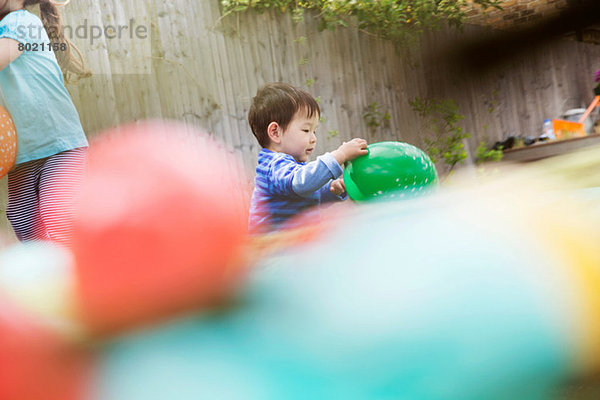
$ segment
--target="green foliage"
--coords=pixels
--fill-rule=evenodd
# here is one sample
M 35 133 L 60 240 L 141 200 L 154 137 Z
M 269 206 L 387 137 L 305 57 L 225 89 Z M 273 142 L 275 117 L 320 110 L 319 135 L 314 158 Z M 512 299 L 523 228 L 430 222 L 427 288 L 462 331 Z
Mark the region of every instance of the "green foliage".
M 338 135 L 339 133 L 339 131 L 337 130 L 329 130 L 328 132 L 328 136 L 330 137 L 334 137 Z
M 301 44 L 305 44 L 307 39 L 305 36 L 300 36 L 295 39 L 294 38 L 294 43 Z
M 487 108 L 488 114 L 492 114 L 497 109 L 498 105 L 498 90 L 494 89 L 492 92 L 491 99 L 488 100 L 483 103 L 487 106 Z
M 303 21 L 304 10 L 314 11 L 318 16 L 320 29 L 334 30 L 339 27 L 352 26 L 364 32 L 400 43 L 409 42 L 425 29 L 438 28 L 442 21 L 446 21 L 451 25 L 460 27 L 465 17 L 470 3 L 486 8 L 493 7 L 500 9 L 501 0 L 322 0 L 220 0 L 225 15 L 253 10 L 260 12 L 271 10 L 283 12 L 290 11 L 295 22 Z
M 367 106 L 363 115 L 363 119 L 368 127 L 372 130 L 381 126 L 385 127 L 389 126 L 389 121 L 391 117 L 388 111 L 381 111 L 381 106 L 377 102 L 373 102 Z
M 453 170 L 456 164 L 463 163 L 468 156 L 464 147 L 463 140 L 470 137 L 470 134 L 464 132 L 457 123 L 465 117 L 458 113 L 458 108 L 453 100 L 425 99 L 416 98 L 409 102 L 413 109 L 421 118 L 425 126 L 432 134 L 432 138 L 427 138 L 424 140 L 427 147 L 426 151 L 435 163 L 441 160 L 449 166 L 449 171 Z
M 476 154 L 475 155 L 477 164 L 481 164 L 488 161 L 496 162 L 501 160 L 503 156 L 502 147 L 496 150 L 492 149 L 488 149 L 488 148 L 484 141 L 481 141 L 479 145 L 476 150 Z

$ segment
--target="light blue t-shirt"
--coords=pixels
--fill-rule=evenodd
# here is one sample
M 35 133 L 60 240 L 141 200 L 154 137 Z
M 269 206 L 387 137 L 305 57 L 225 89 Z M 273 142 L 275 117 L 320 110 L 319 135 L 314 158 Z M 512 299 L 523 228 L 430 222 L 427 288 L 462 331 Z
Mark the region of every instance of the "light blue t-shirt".
M 21 55 L 0 72 L 0 92 L 16 127 L 18 142 L 17 164 L 50 156 L 68 150 L 81 147 L 86 147 L 88 143 L 81 124 L 78 113 L 64 84 L 63 76 L 53 51 L 48 48 L 50 41 L 41 21 L 37 16 L 25 10 L 19 10 L 7 14 L 0 22 L 0 38 L 10 38 L 24 44 L 32 44 L 32 49 L 25 49 Z

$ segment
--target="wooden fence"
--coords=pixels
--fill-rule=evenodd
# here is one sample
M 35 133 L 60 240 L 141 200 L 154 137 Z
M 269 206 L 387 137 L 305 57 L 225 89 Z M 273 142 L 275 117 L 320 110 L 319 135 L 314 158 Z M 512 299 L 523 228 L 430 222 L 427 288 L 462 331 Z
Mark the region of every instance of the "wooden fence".
M 251 175 L 259 149 L 245 119 L 252 98 L 259 86 L 269 81 L 285 81 L 309 90 L 321 103 L 323 114 L 316 153 L 322 153 L 353 137 L 364 137 L 370 141 L 401 140 L 423 147 L 425 134 L 421 121 L 408 102 L 415 98 L 454 99 L 465 118 L 461 125 L 473 136 L 465 143 L 471 156 L 481 139 L 491 143 L 513 133 L 539 135 L 544 118 L 556 117 L 565 109 L 585 106 L 592 99 L 593 71 L 599 67 L 600 47 L 567 41 L 559 41 L 547 44 L 525 56 L 511 60 L 506 66 L 477 76 L 449 74 L 446 63 L 450 58 L 436 57 L 464 38 L 461 33 L 449 30 L 424 35 L 420 46 L 399 51 L 390 43 L 350 29 L 318 32 L 316 20 L 307 14 L 304 22 L 294 24 L 289 15 L 249 13 L 222 19 L 218 0 L 99 0 L 78 0 L 64 8 L 64 21 L 93 72 L 93 77 L 68 85 L 86 131 L 90 137 L 105 129 L 127 122 L 151 118 L 172 119 L 196 125 L 222 139 L 230 150 L 239 155 Z M 378 112 L 390 114 L 390 120 L 378 127 L 368 126 L 364 116 L 370 104 L 375 104 Z M 91 40 L 97 26 L 104 31 L 102 37 Z M 467 32 L 480 32 L 481 28 L 467 27 Z M 148 34 L 132 37 L 134 29 Z M 122 37 L 113 37 L 120 28 Z
M 476 77 L 448 75 L 446 62 L 450 59 L 430 58 L 461 40 L 462 34 L 449 30 L 424 36 L 420 49 L 397 51 L 392 44 L 349 29 L 319 32 L 315 21 L 308 16 L 303 23 L 294 24 L 289 15 L 249 13 L 222 19 L 217 0 L 141 1 L 143 0 L 71 2 L 65 9 L 65 24 L 75 27 L 89 23 L 104 28 L 110 25 L 130 25 L 133 17 L 136 25 L 145 27 L 149 33 L 146 39 L 131 44 L 126 37 L 119 39 L 102 39 L 90 46 L 90 40 L 74 37 L 96 75 L 69 87 L 80 112 L 86 131 L 91 134 L 120 123 L 147 118 L 168 118 L 195 124 L 223 139 L 230 149 L 239 153 L 251 171 L 259 148 L 245 120 L 251 99 L 260 85 L 270 81 L 285 81 L 306 88 L 320 99 L 324 115 L 317 152 L 323 152 L 354 136 L 365 136 L 371 141 L 389 139 L 402 140 L 423 146 L 422 122 L 407 103 L 414 98 L 452 98 L 458 104 L 460 113 L 466 116 L 463 127 L 474 136 L 469 142 L 471 151 L 486 134 L 491 142 L 512 133 L 538 135 L 544 118 L 557 117 L 563 110 L 587 105 L 592 96 L 592 76 L 600 58 L 600 48 L 571 41 L 555 42 L 542 47 L 524 57 L 515 58 L 505 67 Z M 368 106 L 374 103 L 391 117 L 388 126 L 371 129 L 362 118 Z M 471 28 L 467 32 L 478 32 L 482 28 Z

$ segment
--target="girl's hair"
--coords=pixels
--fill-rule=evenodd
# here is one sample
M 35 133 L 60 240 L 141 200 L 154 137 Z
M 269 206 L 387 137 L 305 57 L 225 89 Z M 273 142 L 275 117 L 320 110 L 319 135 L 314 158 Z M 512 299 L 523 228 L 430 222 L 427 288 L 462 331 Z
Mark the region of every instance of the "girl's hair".
M 91 72 L 87 69 L 80 50 L 64 35 L 61 17 L 57 5 L 51 0 L 24 0 L 23 6 L 27 7 L 39 4 L 41 20 L 48 35 L 51 43 L 64 44 L 67 46 L 65 51 L 60 50 L 55 52 L 56 57 L 64 76 L 65 80 L 68 81 L 72 78 L 78 79 L 91 76 Z M 71 1 L 68 0 L 61 5 L 65 5 Z

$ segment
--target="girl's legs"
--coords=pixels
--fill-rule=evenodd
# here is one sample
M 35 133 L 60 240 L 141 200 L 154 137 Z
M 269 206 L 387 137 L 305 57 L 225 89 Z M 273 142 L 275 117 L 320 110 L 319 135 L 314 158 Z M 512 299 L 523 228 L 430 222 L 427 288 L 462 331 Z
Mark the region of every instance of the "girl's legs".
M 85 162 L 86 148 L 79 148 L 59 153 L 44 159 L 32 161 L 20 165 L 8 174 L 8 195 L 9 199 L 6 214 L 19 241 L 44 240 L 49 240 L 64 244 L 69 244 L 72 237 L 72 224 L 74 200 L 78 188 L 82 181 Z
M 45 160 L 35 160 L 17 166 L 13 171 L 9 172 L 8 177 L 8 203 L 6 213 L 8 219 L 17 237 L 20 241 L 41 240 L 47 240 L 49 239 L 39 211 L 39 197 L 38 189 L 40 173 L 39 172 Z
M 86 154 L 86 148 L 78 148 L 54 155 L 46 159 L 41 169 L 39 184 L 39 212 L 41 220 L 45 228 L 47 237 L 51 240 L 66 245 L 70 244 L 72 237 L 72 232 L 74 205 L 74 201 L 83 179 Z

